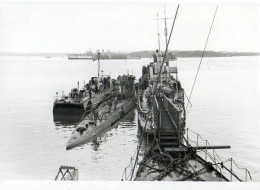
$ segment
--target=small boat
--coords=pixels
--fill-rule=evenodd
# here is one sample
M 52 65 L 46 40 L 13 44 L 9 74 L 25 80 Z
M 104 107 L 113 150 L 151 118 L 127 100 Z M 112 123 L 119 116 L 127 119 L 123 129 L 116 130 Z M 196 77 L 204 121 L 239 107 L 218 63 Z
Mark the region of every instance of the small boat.
M 85 117 L 84 120 L 79 123 L 76 128 L 72 133 L 68 141 L 66 148 L 68 150 L 90 142 L 94 140 L 97 136 L 101 134 L 101 132 L 115 123 L 125 116 L 124 115 L 133 109 L 135 105 L 135 99 L 132 97 L 123 100 L 117 104 L 116 108 L 109 111 L 109 106 L 105 103 L 99 107 L 98 113 L 99 117 L 99 118 L 95 123 L 94 114 L 96 113 L 92 113 Z

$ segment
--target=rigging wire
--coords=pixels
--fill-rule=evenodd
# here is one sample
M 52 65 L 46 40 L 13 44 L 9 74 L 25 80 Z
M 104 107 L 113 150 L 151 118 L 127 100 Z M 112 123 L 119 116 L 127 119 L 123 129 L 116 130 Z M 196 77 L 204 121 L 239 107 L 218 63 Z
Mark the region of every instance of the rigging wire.
M 157 89 L 158 83 L 162 73 L 163 63 L 165 62 L 166 54 L 167 53 L 169 44 L 173 30 L 175 23 L 177 15 L 179 9 L 179 5 L 178 4 L 177 9 L 175 14 L 175 18 L 174 18 L 171 30 L 168 41 L 167 42 L 166 48 L 163 56 L 163 60 L 160 67 L 160 71 L 158 75 L 155 87 L 153 91 L 153 96 L 155 96 L 157 92 Z M 142 143 L 142 139 L 144 138 L 141 138 L 141 141 L 139 146 L 138 149 L 134 165 L 134 168 L 133 168 L 130 180 L 131 181 L 136 167 L 138 158 L 140 151 Z M 147 119 L 146 120 L 144 130 L 145 132 L 147 125 L 147 123 L 148 119 Z M 149 118 L 151 113 L 151 108 L 148 113 L 148 114 L 147 118 L 148 118 Z
M 210 28 L 207 38 L 204 48 L 200 61 L 196 74 L 193 84 L 190 94 L 189 99 L 188 97 L 188 101 L 189 103 L 192 95 L 192 94 L 196 81 L 200 68 L 202 62 L 203 56 L 204 58 L 205 49 L 206 49 L 210 34 L 212 29 L 216 14 L 218 9 L 218 5 L 217 5 L 214 15 Z M 186 109 L 188 112 L 188 103 Z
M 150 165 L 148 165 L 150 161 L 149 160 L 146 164 L 143 160 L 140 164 L 145 166 L 156 171 L 165 171 L 154 179 L 156 180 L 160 180 L 164 175 L 162 175 L 171 170 L 171 167 L 175 160 L 179 160 L 177 159 L 173 160 L 171 156 L 169 156 L 170 160 L 171 160 L 169 165 L 165 168 L 156 168 Z M 192 88 L 190 96 L 188 100 L 189 103 L 195 84 L 198 74 L 202 61 L 205 51 L 209 38 L 213 25 L 217 11 L 218 7 L 217 5 L 214 15 L 207 38 L 207 39 L 202 55 L 198 69 L 196 75 Z M 168 42 L 166 48 L 161 65 L 160 70 L 156 84 L 155 88 L 153 91 L 153 96 L 155 96 L 157 91 L 157 88 L 160 77 L 162 71 L 163 63 L 164 63 L 168 47 L 171 36 L 178 10 L 179 6 L 178 4 L 178 6 L 171 30 L 171 31 Z M 203 170 L 205 170 L 205 168 L 200 169 L 202 170 L 197 171 L 196 172 L 190 163 L 189 166 L 193 169 L 194 173 L 191 173 L 187 176 L 182 179 L 180 179 L 181 181 L 184 180 L 188 179 L 189 177 L 196 176 Z M 237 165 L 232 158 L 224 162 L 216 163 L 212 165 L 222 164 L 230 160 L 233 161 L 237 168 L 241 169 L 246 170 L 246 175 L 248 174 L 251 180 L 252 178 L 250 172 L 245 168 L 241 168 L 238 166 Z M 133 180 L 132 179 L 136 165 L 138 158 L 140 149 L 142 142 L 142 138 L 141 140 L 137 155 L 136 156 L 134 167 L 132 171 L 131 178 L 130 180 Z M 147 118 L 146 121 L 144 129 L 145 131 L 147 124 Z M 149 109 L 148 118 L 147 116 L 148 119 L 151 111 Z M 199 137 L 203 140 L 201 136 L 199 134 Z M 156 142 L 158 143 L 156 138 L 154 138 Z M 213 160 L 212 155 L 210 158 Z M 157 145 L 159 148 L 160 149 L 159 145 L 157 144 Z M 165 154 L 161 153 L 162 156 Z M 219 159 L 221 160 L 218 156 L 217 154 L 216 154 Z M 190 131 L 194 133 L 196 132 Z M 188 146 L 192 146 L 190 145 L 188 144 Z M 184 140 L 186 140 L 185 137 Z M 188 99 L 187 95 L 186 96 Z M 188 109 L 188 104 L 187 107 Z M 151 148 L 152 149 L 153 145 Z

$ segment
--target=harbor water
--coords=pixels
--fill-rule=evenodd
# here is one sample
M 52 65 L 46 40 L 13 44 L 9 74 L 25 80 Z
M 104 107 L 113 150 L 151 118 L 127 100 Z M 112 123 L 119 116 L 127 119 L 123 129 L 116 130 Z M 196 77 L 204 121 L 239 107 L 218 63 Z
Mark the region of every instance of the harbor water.
M 54 120 L 52 109 L 55 93 L 68 92 L 77 85 L 79 80 L 80 87 L 93 76 L 97 75 L 97 63 L 89 60 L 69 60 L 65 58 L 23 57 L 0 57 L 0 115 L 0 165 L 1 171 L 0 180 L 54 180 L 60 166 L 64 165 L 73 166 L 79 169 L 79 180 L 120 180 L 125 167 L 129 164 L 130 159 L 136 150 L 138 143 L 137 115 L 135 110 L 129 113 L 125 119 L 113 127 L 95 141 L 71 150 L 66 150 L 66 144 L 70 135 L 75 127 L 75 123 L 66 121 Z M 260 181 L 260 146 L 259 142 L 260 128 L 260 86 L 260 61 L 259 57 L 226 57 L 222 58 L 204 58 L 191 99 L 192 107 L 189 106 L 187 114 L 186 127 L 193 131 L 200 133 L 202 137 L 208 140 L 211 145 L 230 145 L 231 149 L 217 150 L 218 154 L 224 161 L 232 157 L 240 167 L 247 167 L 250 171 L 254 181 Z M 111 74 L 112 78 L 125 74 L 134 74 L 137 79 L 141 76 L 142 66 L 149 63 L 151 59 L 135 59 L 131 60 L 101 60 L 101 69 L 104 75 Z M 189 95 L 196 73 L 200 58 L 179 58 L 177 62 L 180 80 L 185 91 Z

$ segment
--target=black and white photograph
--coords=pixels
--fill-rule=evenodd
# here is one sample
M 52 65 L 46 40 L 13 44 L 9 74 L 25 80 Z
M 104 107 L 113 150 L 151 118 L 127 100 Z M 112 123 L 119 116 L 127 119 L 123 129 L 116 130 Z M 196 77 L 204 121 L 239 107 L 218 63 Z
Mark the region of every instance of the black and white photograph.
M 0 130 L 0 189 L 87 189 L 96 187 L 100 189 L 121 189 L 125 187 L 139 189 L 169 189 L 180 188 L 184 185 L 189 189 L 198 186 L 202 189 L 208 187 L 219 189 L 235 184 L 237 189 L 256 189 L 260 188 L 260 101 L 260 4 L 242 2 L 184 3 L 176 1 L 126 2 L 115 1 L 45 2 L 10 2 L 0 1 Z

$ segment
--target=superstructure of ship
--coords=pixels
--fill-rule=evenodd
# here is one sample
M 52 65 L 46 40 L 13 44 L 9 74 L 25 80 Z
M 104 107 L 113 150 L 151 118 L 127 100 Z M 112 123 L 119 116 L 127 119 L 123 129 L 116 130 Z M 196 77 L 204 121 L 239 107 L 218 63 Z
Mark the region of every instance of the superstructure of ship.
M 77 88 L 72 88 L 70 94 L 69 92 L 67 96 L 63 91 L 60 97 L 57 91 L 54 99 L 53 108 L 53 113 L 54 121 L 60 123 L 68 124 L 72 123 L 76 123 L 82 119 L 85 115 L 90 113 L 91 109 L 98 107 L 101 103 L 105 101 L 107 95 L 111 90 L 110 88 L 112 81 L 111 77 L 108 75 L 104 75 L 100 76 L 100 60 L 98 57 L 98 77 L 91 77 L 88 83 L 83 85 L 81 90 L 79 86 L 79 80 Z
M 82 120 L 77 124 L 75 129 L 72 133 L 69 139 L 67 144 L 66 149 L 71 149 L 82 145 L 90 142 L 94 140 L 104 131 L 115 123 L 121 119 L 130 111 L 135 107 L 135 84 L 134 86 L 135 78 L 133 75 L 124 75 L 117 78 L 118 79 L 113 79 L 113 83 L 109 88 L 110 92 L 106 94 L 106 98 L 97 108 L 93 109 L 89 114 L 84 116 Z
M 166 51 L 162 52 L 158 50 L 154 53 L 152 62 L 142 68 L 142 75 L 139 81 L 139 89 L 137 98 L 138 110 L 138 123 L 140 131 L 140 142 L 135 153 L 130 160 L 129 166 L 125 168 L 121 180 L 150 181 L 246 181 L 251 177 L 250 173 L 246 168 L 242 168 L 243 172 L 243 177 L 238 175 L 237 170 L 241 172 L 235 161 L 231 158 L 225 161 L 221 161 L 215 149 L 226 149 L 231 147 L 228 145 L 221 145 L 213 146 L 196 132 L 190 130 L 186 125 L 185 92 L 178 77 L 178 71 L 177 66 L 173 67 L 175 59 L 170 58 L 168 50 L 169 40 L 170 42 L 172 31 L 167 39 L 167 29 L 165 24 Z M 172 27 L 173 28 L 179 7 L 178 5 Z M 160 49 L 160 40 L 158 44 Z M 231 167 L 228 165 L 231 161 Z

